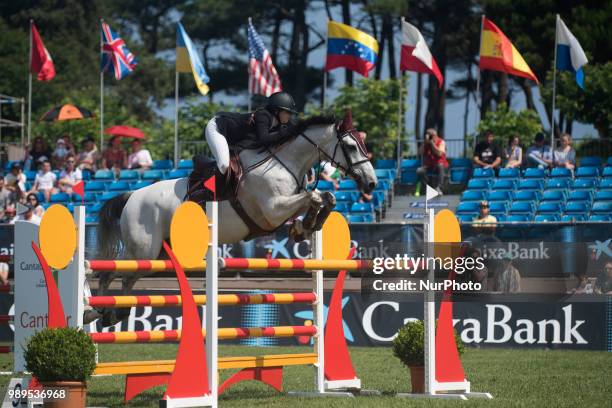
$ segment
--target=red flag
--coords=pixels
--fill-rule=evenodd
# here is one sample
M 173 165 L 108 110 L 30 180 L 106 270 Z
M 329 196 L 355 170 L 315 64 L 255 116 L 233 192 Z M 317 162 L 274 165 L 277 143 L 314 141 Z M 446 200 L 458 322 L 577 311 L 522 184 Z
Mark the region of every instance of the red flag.
M 31 25 L 31 59 L 30 68 L 31 72 L 37 74 L 37 79 L 40 81 L 49 81 L 55 77 L 55 68 L 51 57 L 44 45 L 33 22 Z
M 80 196 L 82 200 L 82 203 L 84 203 L 84 181 L 81 181 L 76 184 L 75 184 L 72 189 L 74 191 L 72 192 Z
M 204 187 L 213 192 L 214 201 L 216 201 L 216 178 L 214 175 L 205 181 L 204 182 Z

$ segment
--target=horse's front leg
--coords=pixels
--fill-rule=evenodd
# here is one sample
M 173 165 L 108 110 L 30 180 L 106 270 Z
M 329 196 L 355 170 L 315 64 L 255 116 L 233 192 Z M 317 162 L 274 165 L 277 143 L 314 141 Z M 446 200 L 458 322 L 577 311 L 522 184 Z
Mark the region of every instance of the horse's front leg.
M 267 221 L 274 225 L 280 225 L 287 219 L 306 213 L 303 220 L 295 220 L 290 229 L 290 236 L 295 240 L 303 240 L 304 233 L 312 229 L 315 224 L 317 215 L 323 202 L 320 194 L 319 191 L 305 192 L 289 196 L 276 197 L 273 201 L 271 207 L 267 209 L 269 214 L 275 219 Z
M 336 199 L 334 195 L 330 192 L 322 192 L 321 195 L 323 202 L 322 208 L 321 208 L 316 217 L 315 224 L 313 230 L 316 231 L 320 230 L 323 226 L 328 217 L 335 207 L 336 205 Z

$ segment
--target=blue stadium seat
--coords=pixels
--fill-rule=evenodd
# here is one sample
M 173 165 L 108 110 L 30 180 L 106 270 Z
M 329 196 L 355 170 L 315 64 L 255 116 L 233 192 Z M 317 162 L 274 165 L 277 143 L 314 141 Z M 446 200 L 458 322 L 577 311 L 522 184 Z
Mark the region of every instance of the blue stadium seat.
M 502 178 L 517 179 L 520 177 L 520 172 L 518 168 L 503 168 L 499 170 L 498 178 Z
M 97 197 L 95 193 L 91 192 L 85 192 L 83 198 L 81 198 L 81 196 L 74 193 L 72 195 L 72 202 L 76 203 L 80 203 L 83 202 L 86 204 L 92 203 L 97 201 Z
M 480 204 L 477 202 L 470 201 L 468 202 L 462 202 L 457 206 L 456 211 L 457 214 L 471 214 L 475 213 L 478 214 L 480 209 Z
M 590 203 L 592 200 L 592 196 L 591 191 L 587 190 L 574 190 L 569 192 L 568 201 L 577 201 Z
M 489 188 L 489 180 L 485 179 L 470 179 L 467 185 L 467 189 L 472 190 L 488 190 Z
M 87 224 L 93 224 L 98 223 L 98 216 L 93 214 L 89 215 L 86 215 L 85 222 Z
M 485 200 L 485 192 L 482 190 L 467 190 L 462 193 L 461 197 L 461 201 L 481 201 Z
M 506 217 L 506 222 L 527 222 L 531 220 L 531 216 L 528 214 L 511 214 Z
M 567 203 L 565 210 L 565 214 L 581 214 L 586 215 L 589 211 L 589 206 L 587 203 L 580 201 L 572 201 Z
M 550 177 L 555 178 L 572 178 L 572 172 L 571 170 L 566 168 L 556 167 L 551 170 Z
M 403 159 L 401 163 L 401 169 L 400 180 L 401 184 L 416 184 L 417 180 L 416 169 L 421 166 L 421 161 L 418 159 Z
M 123 193 L 120 191 L 112 191 L 110 192 L 105 192 L 98 196 L 98 201 L 100 202 L 104 202 L 109 200 Z
M 334 183 L 330 181 L 326 180 L 319 180 L 317 185 L 317 189 L 321 191 L 335 191 Z
M 594 200 L 597 201 L 612 201 L 612 191 L 610 190 L 600 190 L 602 191 L 597 191 L 595 194 Z
M 119 180 L 130 181 L 135 181 L 139 179 L 139 172 L 135 170 L 120 170 Z
M 528 168 L 524 170 L 523 174 L 523 178 L 528 179 L 543 179 L 547 177 L 547 172 L 546 170 L 535 167 L 536 168 Z
M 478 215 L 477 213 L 471 213 L 467 214 L 458 214 L 457 217 L 459 221 L 459 222 L 464 223 L 468 222 L 472 222 Z
M 494 202 L 489 202 L 490 210 L 491 213 L 496 216 L 499 214 L 504 214 L 507 212 L 508 208 L 508 204 L 507 202 L 497 201 L 492 201 Z
M 473 178 L 482 179 L 482 178 L 487 179 L 491 179 L 495 177 L 495 173 L 493 169 L 489 168 L 486 169 L 482 168 L 475 168 L 473 172 Z
M 507 219 L 507 215 L 503 213 L 491 213 L 491 215 L 492 215 L 496 218 L 497 222 L 505 222 Z
M 97 170 L 94 175 L 94 179 L 97 181 L 112 181 L 115 179 L 114 172 L 111 170 Z
M 546 184 L 545 185 L 546 189 L 565 189 L 571 186 L 571 179 L 567 178 L 550 178 L 546 180 Z
M 185 169 L 175 169 L 167 173 L 166 178 L 167 179 L 175 179 L 187 177 L 189 174 L 189 170 Z
M 110 184 L 109 184 L 107 189 L 110 193 L 110 191 L 117 192 L 117 191 L 122 192 L 128 191 L 130 190 L 130 186 L 128 182 L 126 181 L 116 181 Z
M 580 167 L 601 167 L 602 164 L 601 157 L 587 156 L 586 157 L 582 157 L 579 162 Z
M 602 177 L 607 178 L 612 178 L 612 165 L 609 166 L 604 168 L 602 173 Z
M 542 195 L 540 201 L 545 202 L 551 201 L 556 202 L 563 202 L 566 200 L 566 196 L 564 192 L 564 190 L 545 190 Z
M 358 186 L 355 180 L 347 179 L 345 179 L 340 181 L 339 186 L 339 190 L 343 191 L 350 190 L 357 190 Z
M 141 180 L 143 181 L 140 181 L 133 183 L 130 184 L 130 190 L 137 190 L 151 185 L 152 183 L 153 185 L 152 181 L 145 180 Z
M 359 192 L 355 191 L 338 191 L 334 193 L 334 194 L 337 201 L 343 201 L 352 202 L 356 201 L 359 197 Z
M 612 217 L 611 215 L 601 214 L 593 214 L 589 217 L 589 221 L 593 221 L 597 222 L 606 221 L 604 222 L 612 221 Z
M 601 180 L 599 187 L 600 190 L 611 190 L 612 188 L 612 178 L 605 178 Z
M 182 169 L 189 170 L 193 169 L 193 160 L 187 159 L 181 159 L 178 164 L 177 169 Z
M 354 223 L 365 222 L 364 219 L 364 215 L 361 215 L 349 214 L 347 218 L 348 222 L 350 223 Z
M 371 193 L 373 197 L 372 201 L 374 205 L 377 210 L 381 208 L 385 205 L 386 197 L 386 196 L 385 192 L 381 191 L 375 191 Z
M 596 167 L 578 167 L 575 172 L 576 179 L 577 178 L 595 178 L 599 177 L 599 169 Z
M 369 203 L 354 203 L 351 205 L 350 212 L 353 213 L 372 213 L 374 210 L 373 204 L 368 202 Z
M 37 173 L 35 170 L 25 170 L 24 173 L 28 182 L 32 182 L 35 180 Z
M 390 169 L 395 170 L 397 167 L 397 161 L 392 159 L 377 159 L 375 162 L 375 168 L 378 169 Z
M 522 201 L 518 202 L 513 202 L 510 207 L 509 210 L 509 214 L 532 214 L 534 211 L 535 204 L 534 202 L 526 201 Z
M 101 192 L 105 191 L 105 183 L 101 181 L 89 181 L 85 183 L 84 191 L 89 192 Z
M 534 219 L 535 222 L 553 222 L 560 221 L 560 219 L 561 219 L 559 214 L 537 214 Z
M 472 160 L 468 158 L 455 158 L 450 160 L 450 167 L 453 168 L 471 168 L 472 166 Z
M 10 160 L 6 162 L 3 168 L 4 172 L 9 172 L 13 163 L 17 163 L 22 164 L 20 161 Z
M 487 199 L 489 202 L 494 201 L 511 201 L 512 199 L 512 193 L 511 191 L 503 190 L 491 190 L 488 194 Z
M 97 202 L 87 205 L 86 206 L 86 214 L 97 214 L 102 208 L 104 204 L 105 203 Z
M 392 183 L 395 177 L 395 173 L 393 170 L 387 169 L 375 169 L 375 173 L 378 179 L 381 180 L 387 180 Z
M 561 221 L 564 222 L 587 221 L 587 215 L 585 214 L 566 214 L 562 216 Z
M 147 180 L 151 181 L 156 180 L 163 180 L 164 178 L 164 173 L 163 171 L 159 169 L 154 169 L 156 170 L 148 170 L 144 172 L 142 176 L 142 180 Z
M 612 166 L 612 156 L 610 156 L 607 158 L 606 165 L 607 166 Z
M 337 201 L 334 210 L 335 211 L 343 213 L 349 212 L 350 208 L 347 202 L 343 201 Z
M 542 190 L 543 185 L 543 181 L 539 179 L 524 179 L 519 182 L 519 183 L 517 187 L 518 190 L 538 190 L 536 191 Z
M 559 214 L 563 211 L 563 206 L 562 202 L 559 202 L 550 201 L 546 202 L 541 202 L 538 207 L 537 212 L 539 214 Z
M 587 189 L 591 190 L 596 188 L 598 183 L 598 180 L 594 178 L 582 178 L 580 179 L 575 179 L 572 185 L 573 190 L 574 189 Z
M 375 188 L 375 191 L 385 191 L 385 192 L 389 190 L 391 186 L 389 182 L 385 180 L 379 180 Z
M 514 193 L 514 201 L 539 201 L 539 200 L 541 196 L 541 192 L 537 190 L 521 190 Z
M 375 222 L 375 218 L 373 214 L 369 213 L 371 214 L 363 214 L 363 222 L 368 222 L 370 223 Z
M 450 172 L 449 181 L 450 184 L 462 184 L 466 183 L 469 179 L 470 173 L 470 168 L 466 167 L 454 168 L 451 167 L 449 171 Z
M 66 193 L 62 192 L 52 194 L 50 198 L 50 203 L 66 203 L 70 202 L 70 195 Z
M 419 159 L 403 159 L 401 162 L 401 169 L 409 168 L 413 168 L 415 169 L 421 166 L 421 160 Z
M 606 201 L 597 201 L 595 202 L 594 202 L 591 210 L 593 214 L 608 214 L 608 215 L 612 214 L 612 202 Z
M 171 170 L 173 167 L 173 161 L 171 160 L 154 160 L 151 169 L 154 170 Z

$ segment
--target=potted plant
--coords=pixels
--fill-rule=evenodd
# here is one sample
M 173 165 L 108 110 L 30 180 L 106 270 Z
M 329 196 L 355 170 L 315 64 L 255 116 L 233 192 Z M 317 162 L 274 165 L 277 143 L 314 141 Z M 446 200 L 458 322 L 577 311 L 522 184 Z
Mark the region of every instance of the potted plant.
M 411 378 L 412 393 L 424 393 L 424 326 L 423 321 L 419 320 L 410 321 L 400 328 L 395 338 L 392 343 L 393 353 L 403 364 L 410 368 Z M 455 340 L 460 356 L 464 350 L 464 346 L 459 336 L 455 332 Z
M 96 349 L 89 335 L 81 330 L 73 328 L 57 328 L 51 329 L 47 328 L 33 335 L 29 340 L 24 351 L 26 367 L 43 386 L 46 391 L 59 390 L 57 395 L 62 398 L 54 399 L 44 398 L 44 407 L 80 408 L 85 407 L 86 399 L 86 381 L 92 374 L 96 366 Z

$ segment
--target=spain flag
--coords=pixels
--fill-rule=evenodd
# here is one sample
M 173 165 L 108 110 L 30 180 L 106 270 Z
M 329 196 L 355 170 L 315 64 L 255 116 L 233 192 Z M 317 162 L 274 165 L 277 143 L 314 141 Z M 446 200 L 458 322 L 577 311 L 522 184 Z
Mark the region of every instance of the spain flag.
M 532 80 L 538 83 L 538 80 L 519 52 L 501 30 L 491 21 L 484 17 L 483 18 L 482 39 L 481 40 L 479 70 L 485 69 L 505 72 L 509 74 L 527 78 Z

